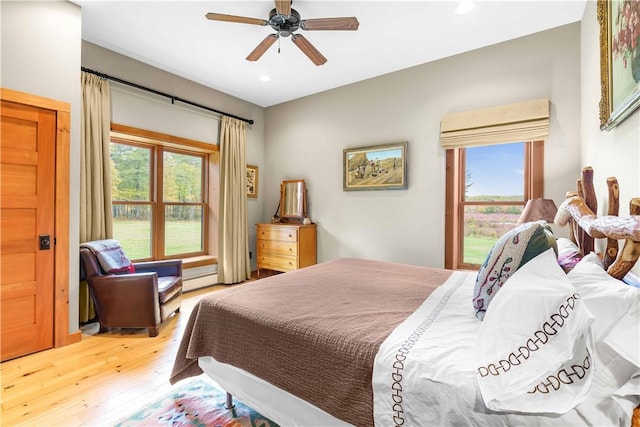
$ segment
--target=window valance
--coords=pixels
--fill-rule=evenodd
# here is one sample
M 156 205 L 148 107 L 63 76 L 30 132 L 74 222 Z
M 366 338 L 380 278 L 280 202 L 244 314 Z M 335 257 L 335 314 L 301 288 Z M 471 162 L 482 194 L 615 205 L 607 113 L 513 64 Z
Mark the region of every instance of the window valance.
M 549 135 L 549 98 L 535 100 L 483 109 L 450 114 L 444 116 L 441 122 L 440 142 L 443 148 L 448 149 L 525 141 L 543 140 Z

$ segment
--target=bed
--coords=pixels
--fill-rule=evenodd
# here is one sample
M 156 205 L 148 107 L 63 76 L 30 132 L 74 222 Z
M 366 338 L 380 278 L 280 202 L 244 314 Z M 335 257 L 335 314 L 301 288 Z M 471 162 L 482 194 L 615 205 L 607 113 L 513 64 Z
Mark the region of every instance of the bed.
M 572 264 L 568 275 L 559 261 L 568 251 L 555 240 L 518 268 L 512 268 L 504 283 L 491 293 L 491 310 L 476 301 L 488 299 L 477 272 L 462 272 L 359 259 L 338 259 L 216 292 L 200 301 L 192 312 L 175 359 L 171 383 L 205 372 L 234 396 L 281 425 L 320 426 L 427 425 L 630 425 L 634 409 L 640 404 L 640 363 L 633 351 L 638 339 L 640 290 L 621 282 L 639 256 L 640 218 L 632 207 L 631 216 L 605 220 L 594 215 L 592 175 L 586 167 L 577 190 L 561 205 L 555 222 L 571 226 L 570 251 L 577 260 L 593 244 L 592 237 L 609 239 L 604 261 L 589 255 Z M 505 326 L 504 316 L 517 316 L 537 305 L 542 307 L 517 325 L 535 324 L 537 314 L 561 321 L 560 334 L 546 333 L 544 351 L 537 351 L 526 363 L 554 362 L 550 369 L 522 374 L 523 369 L 503 369 L 521 364 L 517 359 L 496 356 L 494 364 L 491 352 L 527 336 L 502 330 L 498 341 L 492 339 L 497 328 Z M 610 181 L 610 206 L 617 200 L 617 183 Z M 497 284 L 490 267 L 485 267 L 486 283 Z M 615 252 L 619 238 L 626 241 L 620 253 Z M 493 259 L 487 266 L 502 262 L 498 254 Z

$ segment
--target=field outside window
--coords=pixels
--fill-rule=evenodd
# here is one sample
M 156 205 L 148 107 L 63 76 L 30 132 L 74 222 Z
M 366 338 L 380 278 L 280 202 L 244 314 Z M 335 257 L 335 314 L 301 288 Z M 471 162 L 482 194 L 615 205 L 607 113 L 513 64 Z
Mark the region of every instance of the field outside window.
M 462 198 L 460 202 L 463 222 L 462 265 L 481 265 L 492 247 L 501 236 L 516 225 L 525 203 L 525 143 L 512 143 L 466 148 L 463 158 L 464 184 L 464 191 L 461 192 Z

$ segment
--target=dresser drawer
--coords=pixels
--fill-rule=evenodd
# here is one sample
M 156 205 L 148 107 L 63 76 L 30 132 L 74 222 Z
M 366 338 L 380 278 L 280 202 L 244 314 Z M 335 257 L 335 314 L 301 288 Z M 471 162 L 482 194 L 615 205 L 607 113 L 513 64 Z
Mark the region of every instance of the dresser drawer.
M 258 276 L 261 269 L 265 269 L 286 272 L 316 264 L 316 224 L 257 224 L 256 257 Z
M 258 226 L 257 233 L 257 239 L 270 240 L 293 242 L 297 242 L 298 240 L 297 228 L 293 227 L 284 227 L 280 226 L 276 227 L 264 227 Z
M 293 256 L 297 256 L 298 252 L 297 244 L 295 242 L 291 242 L 278 240 L 268 240 L 258 239 L 257 244 L 258 252 L 262 254 L 273 254 Z
M 257 267 L 262 268 L 279 271 L 291 271 L 297 269 L 297 258 L 295 257 L 272 255 L 264 254 L 266 255 L 259 255 L 257 258 Z

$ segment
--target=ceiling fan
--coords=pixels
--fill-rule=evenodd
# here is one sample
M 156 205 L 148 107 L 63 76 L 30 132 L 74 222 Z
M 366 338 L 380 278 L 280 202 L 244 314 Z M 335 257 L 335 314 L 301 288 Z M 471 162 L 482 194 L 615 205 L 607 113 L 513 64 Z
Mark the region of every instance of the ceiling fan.
M 310 31 L 343 30 L 356 31 L 360 25 L 356 17 L 345 17 L 310 19 L 302 19 L 299 13 L 291 7 L 292 0 L 275 0 L 275 8 L 270 11 L 268 20 L 240 16 L 211 13 L 205 15 L 207 19 L 212 20 L 265 26 L 270 25 L 276 32 L 267 36 L 247 57 L 247 61 L 256 61 L 281 37 L 291 36 L 293 43 L 317 66 L 324 64 L 327 60 L 304 36 L 294 33 L 299 29 Z

